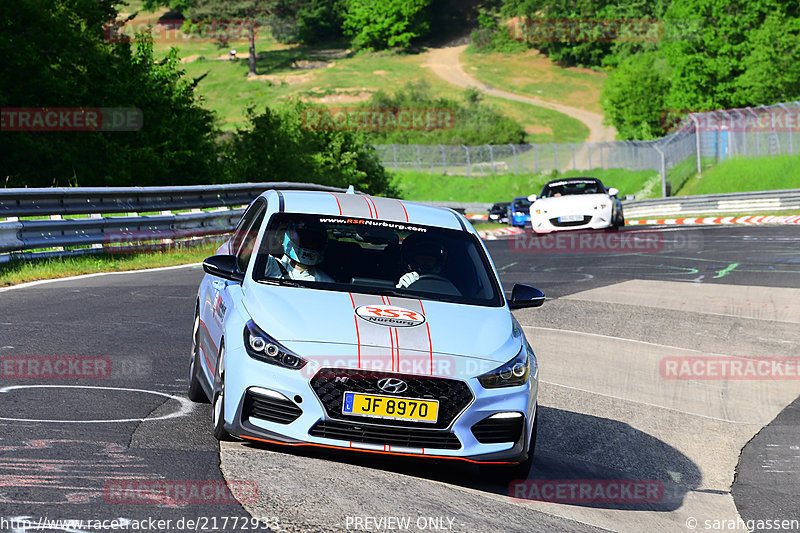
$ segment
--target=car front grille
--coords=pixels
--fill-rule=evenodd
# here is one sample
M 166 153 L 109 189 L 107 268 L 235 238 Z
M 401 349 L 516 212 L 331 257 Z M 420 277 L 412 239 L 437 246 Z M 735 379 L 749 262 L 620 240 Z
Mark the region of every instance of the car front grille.
M 448 427 L 464 410 L 473 400 L 473 395 L 468 385 L 464 382 L 459 380 L 356 369 L 338 369 L 322 368 L 311 380 L 311 386 L 324 408 L 329 418 L 364 423 L 364 417 L 342 413 L 342 405 L 345 392 L 351 392 L 392 396 L 378 388 L 377 381 L 384 378 L 399 378 L 407 383 L 408 389 L 396 396 L 405 398 L 439 400 L 438 419 L 436 423 L 386 419 L 371 419 L 372 422 L 381 426 L 400 426 L 433 429 L 443 429 Z
M 489 417 L 472 426 L 471 430 L 476 439 L 483 444 L 488 444 L 512 442 L 517 442 L 522 434 L 523 424 L 523 416 L 518 417 L 506 418 Z
M 250 390 L 246 393 L 242 418 L 247 421 L 250 417 L 280 424 L 288 424 L 300 417 L 303 412 L 301 408 L 291 401 L 285 398 L 281 399 L 252 393 Z
M 369 444 L 399 446 L 414 448 L 460 449 L 462 445 L 456 435 L 450 432 L 394 427 L 379 426 L 368 424 L 360 424 L 348 422 L 330 421 L 318 421 L 309 431 L 310 436 Z
M 587 215 L 581 220 L 569 222 L 560 222 L 557 217 L 549 219 L 551 224 L 556 227 L 570 227 L 583 225 L 587 224 L 591 221 L 592 217 Z

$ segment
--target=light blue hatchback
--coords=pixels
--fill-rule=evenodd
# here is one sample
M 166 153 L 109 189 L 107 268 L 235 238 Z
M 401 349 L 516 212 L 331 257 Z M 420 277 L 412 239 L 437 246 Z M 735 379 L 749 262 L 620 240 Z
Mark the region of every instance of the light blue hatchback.
M 309 445 L 428 458 L 457 459 L 489 465 L 519 464 L 526 470 L 532 458 L 536 435 L 538 372 L 536 357 L 510 309 L 542 305 L 545 295 L 531 286 L 515 285 L 510 299 L 506 300 L 495 268 L 478 234 L 463 216 L 451 210 L 360 194 L 269 190 L 252 202 L 228 242 L 204 262 L 205 273 L 196 300 L 189 392 L 192 401 L 212 401 L 214 435 L 219 439 L 238 438 L 284 445 Z

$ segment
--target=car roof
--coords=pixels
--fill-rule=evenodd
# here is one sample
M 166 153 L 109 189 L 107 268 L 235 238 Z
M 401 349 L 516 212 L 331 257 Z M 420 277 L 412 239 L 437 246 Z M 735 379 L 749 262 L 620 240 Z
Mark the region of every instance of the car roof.
M 464 223 L 463 218 L 452 209 L 431 206 L 402 200 L 359 194 L 316 191 L 280 190 L 282 191 L 270 190 L 260 195 L 272 201 L 271 195 L 281 197 L 282 211 L 292 213 L 309 213 L 409 223 L 469 231 L 470 225 Z

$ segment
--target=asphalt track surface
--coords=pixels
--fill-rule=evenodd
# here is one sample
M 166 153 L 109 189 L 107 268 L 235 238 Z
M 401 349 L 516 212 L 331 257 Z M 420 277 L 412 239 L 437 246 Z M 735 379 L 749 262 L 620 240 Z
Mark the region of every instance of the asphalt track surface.
M 468 465 L 411 461 L 360 454 L 291 450 L 233 442 L 220 445 L 211 437 L 209 405 L 188 404 L 185 395 L 194 296 L 202 273 L 198 266 L 72 279 L 0 291 L 0 451 L 0 531 L 103 531 L 92 524 L 57 528 L 36 526 L 41 519 L 110 520 L 172 520 L 170 525 L 151 522 L 138 531 L 243 531 L 242 520 L 256 516 L 274 531 L 404 530 L 487 531 L 640 531 L 745 530 L 735 520 L 797 520 L 800 485 L 798 379 L 666 379 L 663 368 L 664 359 L 714 357 L 769 358 L 798 356 L 800 347 L 800 232 L 787 227 L 624 229 L 620 236 L 646 242 L 650 248 L 622 248 L 610 237 L 578 250 L 575 244 L 519 239 L 487 243 L 506 289 L 521 281 L 543 288 L 549 299 L 542 308 L 515 312 L 538 356 L 541 371 L 539 440 L 531 477 L 540 488 L 557 480 L 584 480 L 602 487 L 620 480 L 658 481 L 664 489 L 657 501 L 597 502 L 566 498 L 553 502 L 509 498 L 509 486 Z M 218 488 L 224 479 L 241 489 L 242 504 L 222 494 L 209 499 L 171 501 L 122 498 L 115 486 Z M 112 370 L 76 379 L 54 379 L 39 371 L 20 376 L 19 360 L 45 362 L 39 357 L 83 356 Z M 30 517 L 34 526 L 11 528 L 10 518 Z M 186 527 L 186 520 L 199 520 L 204 527 Z

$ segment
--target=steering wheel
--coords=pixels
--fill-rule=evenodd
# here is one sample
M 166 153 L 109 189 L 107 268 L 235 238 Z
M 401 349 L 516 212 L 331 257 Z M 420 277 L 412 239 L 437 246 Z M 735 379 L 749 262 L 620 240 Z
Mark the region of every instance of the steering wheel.
M 460 290 L 449 280 L 441 275 L 433 274 L 423 274 L 413 283 L 408 287 L 416 290 L 458 296 L 462 295 Z

